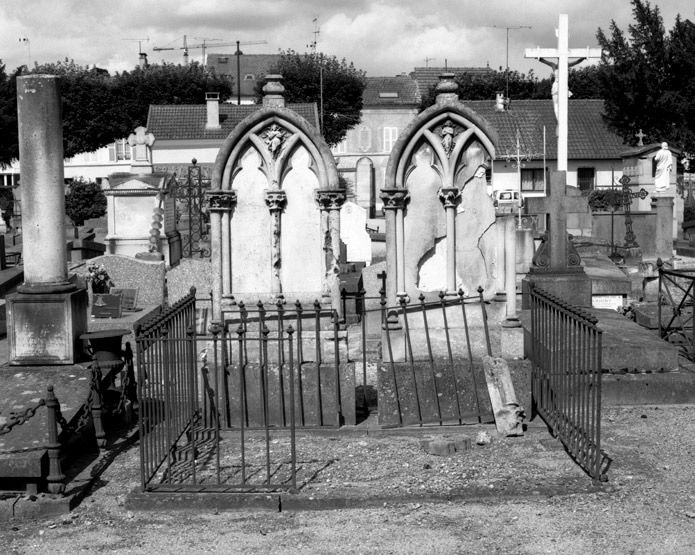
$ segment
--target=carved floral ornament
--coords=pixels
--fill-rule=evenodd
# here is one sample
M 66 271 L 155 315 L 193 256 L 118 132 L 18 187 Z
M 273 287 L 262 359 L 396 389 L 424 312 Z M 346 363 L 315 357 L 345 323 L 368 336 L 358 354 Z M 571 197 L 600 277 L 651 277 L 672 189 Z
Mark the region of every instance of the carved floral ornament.
M 208 201 L 210 212 L 218 212 L 231 211 L 236 203 L 237 201 L 237 195 L 235 190 L 211 190 L 206 193 Z
M 271 212 L 275 212 L 283 210 L 287 204 L 287 196 L 285 190 L 270 190 L 266 192 L 265 202 Z
M 403 209 L 410 199 L 410 193 L 405 189 L 382 189 L 380 196 L 383 202 L 383 209 L 390 210 Z
M 322 210 L 339 210 L 346 200 L 347 196 L 345 192 L 341 190 L 318 190 L 316 193 L 316 200 Z
M 445 208 L 455 208 L 460 203 L 461 199 L 461 191 L 457 188 L 442 188 L 438 191 L 438 195 L 440 200 Z

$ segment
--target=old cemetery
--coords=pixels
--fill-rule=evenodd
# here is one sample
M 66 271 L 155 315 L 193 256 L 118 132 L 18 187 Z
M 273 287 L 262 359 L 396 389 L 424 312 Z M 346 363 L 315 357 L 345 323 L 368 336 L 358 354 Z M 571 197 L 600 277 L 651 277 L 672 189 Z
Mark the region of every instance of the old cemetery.
M 237 125 L 221 145 L 208 183 L 202 184 L 199 165 L 191 164 L 203 194 L 193 202 L 180 176 L 154 170 L 147 154 L 156 137 L 139 127 L 130 138 L 135 154 L 131 173 L 113 174 L 101 185 L 107 198 L 107 216 L 66 234 L 57 79 L 45 75 L 18 78 L 20 138 L 39 132 L 46 141 L 22 140 L 22 229 L 17 257 L 1 256 L 7 311 L 8 364 L 1 368 L 3 388 L 0 398 L 0 486 L 8 492 L 46 493 L 56 508 L 76 503 L 106 450 L 133 440 L 139 443 L 140 488 L 131 494 L 135 507 L 156 493 L 301 493 L 321 481 L 336 460 L 329 447 L 312 453 L 309 438 L 322 433 L 338 439 L 405 429 L 420 433 L 427 453 L 441 456 L 472 449 L 471 434 L 486 445 L 491 434 L 521 442 L 528 425 L 549 428 L 591 483 L 610 481 L 610 456 L 601 449 L 601 403 L 691 402 L 695 389 L 692 371 L 692 272 L 683 269 L 674 249 L 691 247 L 673 239 L 681 235 L 682 203 L 674 200 L 675 178 L 657 192 L 648 170 L 661 148 L 626 149 L 622 182 L 589 200 L 567 184 L 566 171 L 551 172 L 546 196 L 515 203 L 495 203 L 487 190 L 501 138 L 491 124 L 460 101 L 452 74 L 444 74 L 437 88 L 437 102 L 413 119 L 392 148 L 382 191 L 385 249 L 374 248 L 365 213 L 341 183 L 333 154 L 314 126 L 285 105 L 281 76 L 267 76 L 262 105 Z M 452 440 L 428 441 L 444 431 Z M 194 233 L 181 222 L 202 224 Z M 625 244 L 615 238 L 625 230 Z

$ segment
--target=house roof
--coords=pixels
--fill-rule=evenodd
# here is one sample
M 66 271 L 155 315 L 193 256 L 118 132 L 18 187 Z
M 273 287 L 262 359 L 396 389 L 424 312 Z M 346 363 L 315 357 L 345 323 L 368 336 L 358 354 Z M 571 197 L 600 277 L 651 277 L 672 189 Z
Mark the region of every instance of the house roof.
M 483 117 L 497 130 L 499 137 L 496 155 L 498 159 L 517 154 L 516 141 L 518 128 L 521 155 L 536 159 L 543 159 L 543 129 L 545 125 L 545 146 L 547 159 L 557 159 L 556 122 L 552 100 L 512 100 L 508 110 L 496 112 L 494 100 L 462 101 L 465 105 Z M 583 99 L 569 100 L 568 127 L 568 159 L 620 159 L 622 154 L 627 148 L 620 137 L 608 128 L 602 117 L 603 100 Z
M 439 76 L 444 73 L 455 73 L 453 74 L 467 73 L 475 75 L 482 75 L 493 72 L 492 68 L 485 67 L 415 67 L 413 72 L 409 74 L 418 84 L 420 88 L 421 94 L 427 94 L 430 88 L 436 85 L 439 81 Z
M 420 94 L 417 82 L 409 76 L 405 75 L 391 77 L 367 77 L 367 83 L 362 96 L 363 102 L 363 106 L 367 107 L 371 106 L 398 105 L 419 105 L 420 101 Z
M 270 70 L 275 65 L 280 61 L 281 54 L 242 54 L 239 58 L 239 63 L 241 82 L 241 95 L 246 97 L 250 96 L 254 96 L 256 83 L 264 77 Z M 217 75 L 231 77 L 236 81 L 237 75 L 237 65 L 235 53 L 208 53 L 207 58 L 207 66 L 215 70 Z M 235 82 L 234 91 L 236 95 L 236 83 Z M 246 78 L 252 76 L 254 78 Z
M 147 122 L 147 129 L 154 135 L 156 140 L 182 140 L 225 139 L 240 121 L 264 106 L 259 104 L 238 105 L 220 102 L 219 107 L 220 129 L 206 129 L 207 117 L 207 108 L 205 104 L 199 105 L 150 105 Z M 315 103 L 302 103 L 300 104 L 288 104 L 286 107 L 296 112 L 307 120 L 313 126 L 318 129 L 318 110 Z

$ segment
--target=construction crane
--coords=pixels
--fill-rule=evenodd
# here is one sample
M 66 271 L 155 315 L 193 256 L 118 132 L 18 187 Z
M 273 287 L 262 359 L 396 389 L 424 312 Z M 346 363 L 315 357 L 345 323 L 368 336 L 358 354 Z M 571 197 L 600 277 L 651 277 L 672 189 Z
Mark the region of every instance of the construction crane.
M 256 41 L 242 42 L 238 41 L 230 42 L 217 42 L 221 39 L 215 39 L 197 38 L 197 40 L 202 40 L 202 42 L 197 44 L 188 44 L 187 37 L 185 34 L 183 37 L 183 46 L 179 47 L 153 47 L 153 51 L 175 50 L 179 49 L 184 51 L 184 64 L 188 64 L 189 56 L 189 50 L 194 49 L 202 49 L 202 60 L 204 65 L 206 62 L 206 50 L 212 46 L 217 47 L 237 46 L 237 52 L 234 54 L 238 56 L 242 54 L 239 50 L 239 46 L 244 45 L 267 44 L 267 41 Z

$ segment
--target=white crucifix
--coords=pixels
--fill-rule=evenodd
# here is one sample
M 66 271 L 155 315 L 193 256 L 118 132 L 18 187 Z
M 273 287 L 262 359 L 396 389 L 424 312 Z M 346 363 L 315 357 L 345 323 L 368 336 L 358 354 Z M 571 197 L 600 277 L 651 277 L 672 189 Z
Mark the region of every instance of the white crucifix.
M 525 58 L 535 58 L 553 68 L 555 76 L 554 88 L 557 92 L 558 145 L 557 152 L 557 171 L 567 171 L 568 133 L 568 69 L 586 59 L 591 58 L 600 58 L 602 53 L 601 48 L 569 48 L 568 27 L 568 14 L 559 14 L 559 27 L 557 31 L 558 41 L 558 49 L 546 48 L 525 49 Z M 549 60 L 557 58 L 557 62 Z M 574 60 L 570 63 L 570 58 Z

